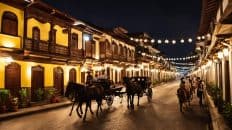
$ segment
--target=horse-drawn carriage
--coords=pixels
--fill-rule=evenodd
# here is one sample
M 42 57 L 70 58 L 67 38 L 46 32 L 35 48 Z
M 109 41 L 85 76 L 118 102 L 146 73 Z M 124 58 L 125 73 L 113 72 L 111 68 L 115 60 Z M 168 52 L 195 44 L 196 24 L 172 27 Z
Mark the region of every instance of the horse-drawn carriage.
M 102 86 L 104 89 L 104 100 L 105 98 L 107 105 L 110 107 L 113 103 L 115 95 L 116 96 L 120 97 L 122 102 L 123 94 L 126 92 L 124 91 L 125 92 L 122 91 L 123 87 L 122 85 L 120 86 L 119 86 L 115 84 L 114 84 L 112 80 L 104 79 L 99 79 L 97 80 L 92 82 L 93 85 L 96 86 Z
M 81 118 L 82 116 L 84 114 L 83 120 L 85 121 L 88 108 L 93 115 L 92 107 L 91 109 L 91 104 L 92 100 L 95 100 L 97 103 L 97 110 L 96 114 L 98 117 L 98 113 L 100 109 L 102 111 L 101 105 L 102 107 L 102 101 L 105 99 L 107 103 L 108 106 L 111 106 L 114 100 L 114 96 L 118 96 L 122 98 L 122 94 L 126 92 L 121 92 L 121 91 L 123 87 L 115 87 L 112 81 L 111 81 L 107 79 L 99 79 L 95 81 L 94 81 L 89 84 L 86 85 L 77 83 L 69 82 L 69 84 L 67 86 L 65 94 L 66 97 L 70 97 L 71 95 L 71 99 L 73 102 L 72 108 L 69 115 L 71 116 L 74 105 L 77 104 L 77 106 L 76 110 L 79 117 Z M 82 106 L 84 102 L 86 104 L 85 113 L 84 113 L 83 113 Z
M 136 105 L 139 105 L 139 98 L 143 96 L 145 94 L 147 97 L 149 103 L 152 99 L 152 95 L 153 95 L 151 83 L 150 77 L 124 77 L 124 79 L 123 79 L 126 86 L 127 91 L 128 103 L 128 109 L 129 107 L 134 108 L 133 99 L 134 101 L 134 96 L 137 95 L 138 97 L 138 104 Z

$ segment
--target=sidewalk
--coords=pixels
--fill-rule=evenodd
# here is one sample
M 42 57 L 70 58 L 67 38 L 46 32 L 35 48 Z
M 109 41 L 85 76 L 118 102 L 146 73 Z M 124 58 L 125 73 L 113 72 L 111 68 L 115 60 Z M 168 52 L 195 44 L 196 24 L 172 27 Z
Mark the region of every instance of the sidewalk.
M 0 114 L 0 120 L 12 119 L 13 118 L 19 117 L 25 115 L 31 114 L 44 111 L 58 108 L 68 106 L 72 104 L 72 102 L 68 100 L 64 100 L 64 101 L 57 103 L 48 104 L 44 105 L 36 106 L 25 108 L 20 109 L 16 112 L 9 112 Z

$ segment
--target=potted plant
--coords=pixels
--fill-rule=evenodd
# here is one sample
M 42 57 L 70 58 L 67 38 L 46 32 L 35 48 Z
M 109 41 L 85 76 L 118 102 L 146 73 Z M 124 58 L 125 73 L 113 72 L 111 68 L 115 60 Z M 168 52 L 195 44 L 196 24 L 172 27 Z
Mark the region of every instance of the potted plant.
M 14 112 L 17 111 L 18 111 L 18 98 L 16 97 L 12 97 L 10 100 L 10 110 Z
M 9 98 L 9 90 L 5 89 L 1 90 L 0 91 L 0 113 L 3 113 L 7 111 L 7 104 L 6 104 Z
M 19 98 L 20 102 L 20 107 L 24 108 L 27 107 L 29 102 L 28 99 L 27 89 L 25 88 L 23 88 L 19 90 L 20 100 Z
M 49 94 L 48 98 L 49 98 L 51 103 L 54 103 L 59 102 L 59 98 L 57 97 L 55 93 L 56 93 L 56 89 L 54 88 L 52 88 L 48 90 L 48 96 Z
M 35 92 L 36 96 L 36 100 L 38 101 L 42 101 L 43 99 L 44 94 L 44 90 L 42 88 L 38 88 Z

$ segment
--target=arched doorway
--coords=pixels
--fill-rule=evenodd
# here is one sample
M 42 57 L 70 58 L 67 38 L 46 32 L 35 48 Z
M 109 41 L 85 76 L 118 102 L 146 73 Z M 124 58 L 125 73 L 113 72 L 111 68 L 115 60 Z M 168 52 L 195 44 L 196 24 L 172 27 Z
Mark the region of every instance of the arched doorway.
M 31 73 L 32 71 L 31 82 L 31 97 L 32 101 L 36 101 L 36 91 L 41 88 L 42 90 L 44 87 L 44 67 L 37 65 L 39 66 L 33 66 L 32 69 Z
M 19 64 L 15 63 L 12 63 L 8 65 L 5 68 L 5 88 L 9 90 L 10 90 L 11 95 L 14 96 L 19 96 L 19 93 L 18 93 L 21 86 L 21 68 Z
M 57 91 L 59 95 L 60 94 L 63 95 L 64 89 L 64 84 L 63 69 L 61 67 L 58 67 L 54 68 L 54 78 L 53 76 L 54 83 L 54 87 Z
M 76 82 L 76 71 L 73 67 L 69 72 L 69 82 Z

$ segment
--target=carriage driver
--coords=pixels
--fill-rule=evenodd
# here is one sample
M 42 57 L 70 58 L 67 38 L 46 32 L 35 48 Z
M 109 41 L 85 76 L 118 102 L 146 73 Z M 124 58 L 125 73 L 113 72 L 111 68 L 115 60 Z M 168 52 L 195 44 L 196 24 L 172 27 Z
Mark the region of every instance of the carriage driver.
M 87 74 L 86 84 L 87 86 L 92 84 L 93 80 L 93 76 L 92 76 L 90 71 L 88 71 Z

